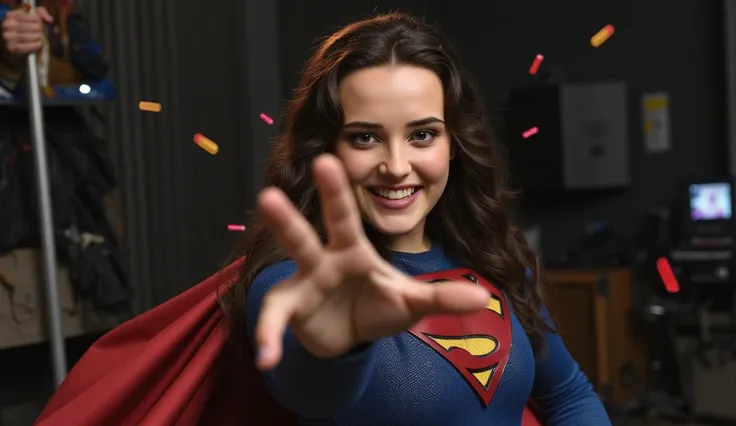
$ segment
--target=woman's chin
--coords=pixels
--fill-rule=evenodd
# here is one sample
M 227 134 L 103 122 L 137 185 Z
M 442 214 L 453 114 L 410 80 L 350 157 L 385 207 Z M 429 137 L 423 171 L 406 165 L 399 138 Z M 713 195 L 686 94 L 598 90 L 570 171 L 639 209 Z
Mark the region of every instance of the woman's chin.
M 400 237 L 411 233 L 419 227 L 421 221 L 411 217 L 402 217 L 393 216 L 389 217 L 376 217 L 369 221 L 374 228 L 381 234 L 391 237 Z

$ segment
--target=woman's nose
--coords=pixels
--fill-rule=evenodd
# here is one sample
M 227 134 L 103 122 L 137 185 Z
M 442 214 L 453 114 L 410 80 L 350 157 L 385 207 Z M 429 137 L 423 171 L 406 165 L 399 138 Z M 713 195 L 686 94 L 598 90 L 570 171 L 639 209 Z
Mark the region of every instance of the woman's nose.
M 412 170 L 411 162 L 409 160 L 409 156 L 404 147 L 392 147 L 387 150 L 386 157 L 378 171 L 385 175 L 398 179 L 402 178 L 410 174 Z

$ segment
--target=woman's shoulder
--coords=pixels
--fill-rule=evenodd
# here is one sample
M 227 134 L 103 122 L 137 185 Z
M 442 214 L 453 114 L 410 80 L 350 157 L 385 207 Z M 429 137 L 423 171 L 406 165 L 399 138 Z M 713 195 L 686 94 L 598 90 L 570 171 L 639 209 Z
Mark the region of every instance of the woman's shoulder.
M 284 260 L 286 261 L 277 262 L 262 269 L 256 276 L 249 287 L 249 293 L 264 294 L 272 287 L 280 282 L 290 278 L 294 275 L 297 269 L 296 262 L 289 260 Z
M 293 276 L 297 269 L 296 263 L 292 261 L 287 260 L 270 265 L 262 269 L 256 276 L 248 287 L 245 297 L 245 309 L 247 321 L 250 328 L 256 324 L 259 312 L 264 298 L 273 286 Z
M 289 278 L 296 272 L 297 266 L 295 262 L 291 260 L 283 260 L 285 261 L 278 262 L 265 267 L 255 277 L 252 285 L 261 284 L 270 284 L 272 285 Z

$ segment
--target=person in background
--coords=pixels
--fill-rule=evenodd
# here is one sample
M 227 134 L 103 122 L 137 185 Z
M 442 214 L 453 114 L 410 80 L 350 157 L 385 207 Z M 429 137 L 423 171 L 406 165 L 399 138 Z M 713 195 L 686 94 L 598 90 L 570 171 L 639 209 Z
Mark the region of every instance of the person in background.
M 46 8 L 40 7 L 29 13 L 21 9 L 14 10 L 10 10 L 10 5 L 3 3 L 0 7 L 0 13 L 2 15 L 2 61 L 15 66 L 19 65 L 24 57 L 29 54 L 39 51 L 43 46 L 45 38 L 44 24 L 50 24 L 55 21 Z
M 107 77 L 108 68 L 102 56 L 100 45 L 89 33 L 85 20 L 74 8 L 74 2 L 70 0 L 46 0 L 33 11 L 27 12 L 18 0 L 0 0 L 0 19 L 2 23 L 2 40 L 0 44 L 0 84 L 16 96 L 20 96 L 25 65 L 25 57 L 31 53 L 38 53 L 39 73 L 40 83 L 47 98 L 84 98 L 88 93 L 79 94 L 78 86 L 81 82 L 89 85 L 94 94 L 85 98 L 110 98 L 114 97 L 114 87 Z M 67 85 L 69 89 L 56 89 Z
M 54 103 L 54 108 L 46 108 L 43 115 L 48 174 L 53 206 L 53 226 L 55 231 L 58 259 L 69 266 L 76 300 L 91 300 L 97 313 L 129 311 L 130 291 L 118 247 L 123 234 L 119 221 L 113 226 L 110 219 L 119 217 L 117 181 L 109 147 L 91 128 L 89 121 L 80 111 L 82 106 L 94 107 L 95 101 L 114 87 L 107 77 L 107 66 L 102 57 L 100 46 L 89 34 L 84 20 L 70 0 L 44 0 L 39 7 L 28 12 L 18 0 L 0 0 L 0 85 L 6 90 L 4 102 L 0 106 L 0 254 L 28 247 L 37 247 L 40 239 L 37 226 L 38 208 L 35 191 L 34 143 L 29 126 L 29 114 L 25 104 L 27 54 L 37 53 L 39 81 L 43 90 L 43 105 Z M 69 102 L 81 98 L 89 100 L 88 104 Z
M 9 3 L 0 4 L 0 18 L 2 22 L 2 42 L 0 46 L 0 84 L 11 90 L 15 88 L 21 79 L 25 64 L 25 57 L 29 54 L 41 51 L 45 44 L 45 25 L 54 23 L 54 19 L 45 7 L 39 7 L 30 12 L 20 9 L 12 10 Z

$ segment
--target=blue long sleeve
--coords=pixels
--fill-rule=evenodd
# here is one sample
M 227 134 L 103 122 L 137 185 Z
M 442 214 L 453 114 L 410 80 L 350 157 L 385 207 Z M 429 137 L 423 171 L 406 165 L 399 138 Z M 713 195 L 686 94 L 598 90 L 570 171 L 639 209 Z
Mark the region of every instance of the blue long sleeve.
M 548 332 L 545 336 L 546 346 L 545 353 L 536 360 L 535 380 L 531 399 L 538 405 L 546 426 L 610 426 L 611 422 L 598 396 L 590 383 L 570 354 L 564 344 L 559 334 Z M 548 311 L 544 309 L 543 314 L 551 325 Z
M 352 407 L 362 397 L 370 378 L 375 358 L 375 346 L 371 345 L 356 350 L 342 357 L 331 359 L 318 359 L 304 349 L 289 328 L 284 336 L 284 356 L 278 366 L 264 375 L 264 380 L 273 397 L 288 409 L 302 416 L 314 419 L 332 417 Z M 295 262 L 287 261 L 270 266 L 258 274 L 251 286 L 246 301 L 246 323 L 248 332 L 253 344 L 254 333 L 264 296 L 276 284 L 291 277 L 296 271 Z

